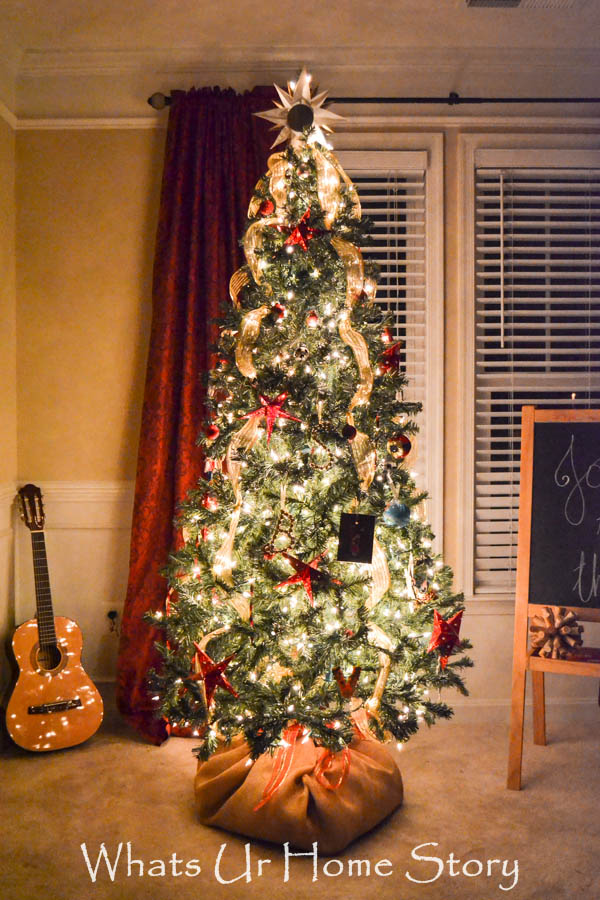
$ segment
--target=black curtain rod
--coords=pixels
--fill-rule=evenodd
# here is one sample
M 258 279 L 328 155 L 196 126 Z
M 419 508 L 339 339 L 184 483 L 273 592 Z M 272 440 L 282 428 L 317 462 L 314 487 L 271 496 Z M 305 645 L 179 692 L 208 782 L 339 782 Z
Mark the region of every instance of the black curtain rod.
M 451 106 L 481 104 L 492 104 L 559 103 L 563 104 L 600 103 L 600 98 L 580 97 L 553 97 L 549 98 L 531 97 L 490 98 L 468 97 L 461 97 L 457 92 L 451 92 L 445 97 L 328 97 L 328 103 L 337 104 L 446 104 Z M 171 96 L 156 92 L 147 101 L 153 108 L 159 110 L 171 104 L 172 100 Z

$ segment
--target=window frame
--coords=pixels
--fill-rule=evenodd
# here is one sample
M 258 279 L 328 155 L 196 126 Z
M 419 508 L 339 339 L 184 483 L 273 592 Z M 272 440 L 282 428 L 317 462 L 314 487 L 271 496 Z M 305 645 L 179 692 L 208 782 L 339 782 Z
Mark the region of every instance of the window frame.
M 593 158 L 589 151 L 600 151 L 600 139 L 597 134 L 532 132 L 505 133 L 472 133 L 459 135 L 459 219 L 464 226 L 459 235 L 459 306 L 458 351 L 463 362 L 461 376 L 460 430 L 463 450 L 459 466 L 459 495 L 461 501 L 457 522 L 463 545 L 459 576 L 467 600 L 483 602 L 488 612 L 506 613 L 514 608 L 514 592 L 476 592 L 474 580 L 475 541 L 475 425 L 476 371 L 475 339 L 476 333 L 476 227 L 476 170 L 478 165 L 494 163 L 497 167 L 549 168 L 558 164 L 580 168 Z
M 335 154 L 352 178 L 352 167 L 359 172 L 394 170 L 405 171 L 412 169 L 426 172 L 425 193 L 425 218 L 426 224 L 425 247 L 425 394 L 421 416 L 426 418 L 427 440 L 424 455 L 424 486 L 430 496 L 426 503 L 426 517 L 435 535 L 434 550 L 443 554 L 444 502 L 444 318 L 445 302 L 444 279 L 444 135 L 440 133 L 354 133 L 344 132 L 335 134 Z

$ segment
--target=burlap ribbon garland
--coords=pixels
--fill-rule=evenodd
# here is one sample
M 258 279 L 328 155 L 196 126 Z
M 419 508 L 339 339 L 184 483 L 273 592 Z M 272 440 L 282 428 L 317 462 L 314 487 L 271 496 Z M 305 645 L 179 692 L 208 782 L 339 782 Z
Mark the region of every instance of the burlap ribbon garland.
M 253 362 L 253 350 L 257 342 L 262 319 L 270 312 L 269 307 L 263 306 L 248 312 L 243 316 L 238 337 L 236 342 L 235 353 L 236 364 L 241 374 L 251 380 L 255 379 L 257 375 Z
M 370 363 L 367 344 L 363 336 L 352 328 L 350 322 L 350 311 L 366 285 L 361 251 L 358 247 L 338 237 L 333 237 L 331 243 L 344 264 L 346 272 L 346 309 L 339 319 L 339 333 L 342 341 L 352 349 L 359 372 L 360 383 L 350 402 L 346 417 L 347 423 L 355 427 L 353 411 L 356 406 L 367 403 L 373 389 L 374 375 Z M 366 492 L 372 483 L 376 468 L 376 447 L 366 433 L 358 431 L 351 442 L 351 449 L 362 492 Z M 370 610 L 376 606 L 390 588 L 391 578 L 388 563 L 382 547 L 375 537 L 373 544 L 370 593 L 366 606 Z M 380 669 L 373 694 L 367 703 L 368 712 L 376 716 L 390 671 L 391 663 L 389 654 L 379 651 Z M 393 646 L 391 639 L 378 626 L 370 624 L 369 633 L 371 642 L 378 641 L 381 647 L 391 650 Z M 375 293 L 373 283 L 369 280 L 369 294 L 374 298 Z M 368 724 L 365 720 L 362 725 L 368 729 Z
M 359 248 L 340 238 L 334 237 L 331 242 L 345 266 L 347 282 L 346 293 L 346 307 L 339 319 L 339 334 L 343 342 L 351 348 L 354 354 L 359 373 L 360 383 L 350 402 L 346 417 L 347 423 L 355 428 L 353 410 L 358 405 L 367 403 L 373 388 L 374 376 L 370 363 L 367 344 L 363 336 L 352 328 L 350 322 L 350 311 L 365 286 L 364 271 L 361 252 Z M 376 447 L 366 433 L 358 431 L 351 443 L 351 449 L 362 492 L 367 491 L 371 484 L 375 474 L 376 464 Z M 373 547 L 371 592 L 368 604 L 369 609 L 373 608 L 385 594 L 391 585 L 391 579 L 387 560 L 379 542 L 375 538 Z
M 236 309 L 240 309 L 241 305 L 238 298 L 240 292 L 243 287 L 248 284 L 250 280 L 247 272 L 242 267 L 232 274 L 229 284 L 229 291 L 232 302 Z
M 234 566 L 233 549 L 235 537 L 241 513 L 242 501 L 242 495 L 240 481 L 241 463 L 237 457 L 238 450 L 248 451 L 256 444 L 260 437 L 259 418 L 254 417 L 247 420 L 230 442 L 225 458 L 224 472 L 229 480 L 233 490 L 235 501 L 228 533 L 222 545 L 216 553 L 212 568 L 213 574 L 226 584 L 233 585 L 232 571 Z
M 374 378 L 364 337 L 351 327 L 349 311 L 364 290 L 372 301 L 375 295 L 374 280 L 365 277 L 360 248 L 335 235 L 330 242 L 344 264 L 346 275 L 346 310 L 339 322 L 340 338 L 353 350 L 359 373 L 360 383 L 350 402 L 346 418 L 349 425 L 354 425 L 353 408 L 369 401 Z M 265 228 L 288 223 L 285 216 L 288 188 L 286 173 L 289 165 L 283 153 L 275 153 L 269 158 L 267 175 L 270 193 L 275 203 L 275 213 L 249 225 L 244 238 L 244 250 L 248 266 L 257 284 L 263 281 L 259 255 Z M 213 571 L 226 583 L 232 584 L 233 547 L 241 512 L 240 464 L 235 460 L 237 451 L 251 449 L 259 438 L 257 418 L 249 420 L 231 440 L 226 456 L 225 471 L 231 483 L 236 501 L 227 535 L 214 560 Z M 313 147 L 317 176 L 317 190 L 326 228 L 331 228 L 342 208 L 341 181 L 348 187 L 353 216 L 359 219 L 361 215 L 360 201 L 354 186 L 334 156 Z M 262 318 L 269 312 L 268 307 L 262 306 L 247 313 L 243 318 L 235 349 L 236 363 L 240 372 L 249 379 L 257 377 L 251 354 L 259 335 Z M 367 491 L 374 477 L 376 465 L 376 447 L 367 435 L 358 431 L 351 444 L 354 463 L 359 477 L 361 490 Z M 371 589 L 367 606 L 371 610 L 389 589 L 391 579 L 384 551 L 375 538 L 373 550 Z M 373 696 L 370 702 L 372 708 L 377 709 L 389 671 L 389 657 L 380 653 L 381 669 Z M 239 308 L 238 293 L 249 280 L 246 271 L 240 269 L 231 277 L 230 288 L 231 301 Z M 254 194 L 247 214 L 251 219 L 258 214 L 262 200 Z M 391 640 L 381 631 L 386 641 Z

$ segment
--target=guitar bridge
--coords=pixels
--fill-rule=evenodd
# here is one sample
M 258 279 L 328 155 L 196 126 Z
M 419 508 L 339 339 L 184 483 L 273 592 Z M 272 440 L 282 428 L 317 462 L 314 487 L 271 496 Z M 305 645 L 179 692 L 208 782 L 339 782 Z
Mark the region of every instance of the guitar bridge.
M 39 705 L 33 705 L 28 707 L 28 714 L 32 714 L 32 715 L 66 711 L 74 708 L 78 708 L 82 706 L 82 701 L 78 698 L 51 702 Z

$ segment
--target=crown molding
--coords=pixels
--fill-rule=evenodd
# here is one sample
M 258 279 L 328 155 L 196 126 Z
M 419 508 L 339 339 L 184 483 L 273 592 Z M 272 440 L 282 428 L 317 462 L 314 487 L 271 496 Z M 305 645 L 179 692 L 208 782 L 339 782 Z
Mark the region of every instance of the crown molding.
M 163 48 L 104 50 L 25 50 L 18 71 L 18 79 L 35 78 L 52 75 L 110 75 L 153 71 L 158 74 L 215 72 L 230 73 L 252 72 L 259 65 L 268 79 L 270 73 L 284 71 L 287 76 L 300 65 L 318 66 L 319 70 L 375 69 L 429 69 L 432 64 L 443 70 L 455 71 L 457 67 L 509 70 L 516 65 L 543 69 L 578 68 L 600 68 L 600 57 L 596 48 L 556 48 L 544 47 L 522 48 L 454 46 L 448 47 L 357 46 L 351 45 L 328 46 L 326 51 L 313 45 L 286 47 L 278 46 L 278 55 L 274 58 L 272 45 L 250 47 L 231 45 L 216 47 Z
M 414 47 L 389 46 L 373 47 L 339 45 L 327 48 L 311 46 L 279 47 L 275 57 L 270 46 L 243 47 L 239 46 L 100 50 L 29 50 L 24 53 L 17 74 L 15 111 L 20 129 L 41 128 L 40 120 L 57 120 L 63 128 L 71 119 L 78 119 L 84 128 L 110 128 L 116 119 L 123 128 L 153 128 L 153 116 L 147 116 L 146 98 L 155 91 L 186 90 L 193 86 L 218 85 L 243 91 L 257 84 L 283 83 L 305 63 L 329 89 L 329 95 L 358 96 L 447 96 L 452 89 L 465 96 L 571 95 L 582 96 L 593 95 L 600 80 L 600 54 L 588 48 Z M 396 108 L 430 120 L 429 111 L 439 114 L 446 108 L 416 106 Z M 509 108 L 476 107 L 480 114 L 504 116 Z M 523 106 L 519 111 L 522 117 L 550 110 Z M 587 115 L 589 108 L 570 107 L 566 114 Z M 355 108 L 356 114 L 375 112 L 371 107 Z M 565 107 L 551 110 L 564 114 Z

